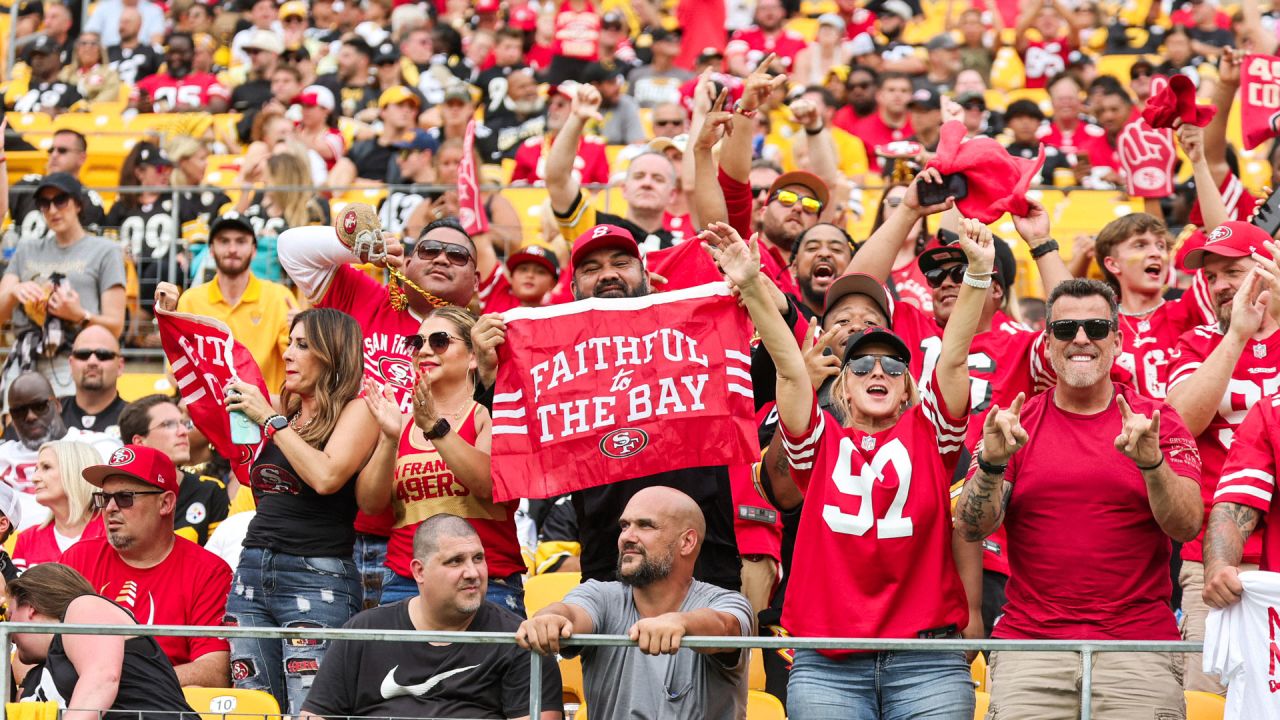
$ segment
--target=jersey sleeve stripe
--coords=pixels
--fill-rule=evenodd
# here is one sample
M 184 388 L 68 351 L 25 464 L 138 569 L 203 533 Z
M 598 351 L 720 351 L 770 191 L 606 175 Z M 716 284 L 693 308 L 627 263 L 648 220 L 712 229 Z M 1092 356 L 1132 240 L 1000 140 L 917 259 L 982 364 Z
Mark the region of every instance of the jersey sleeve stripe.
M 1245 479 L 1253 479 L 1274 487 L 1275 483 L 1275 479 L 1273 475 L 1257 469 L 1245 469 L 1228 474 L 1222 477 L 1219 482 L 1219 486 Z
M 810 422 L 811 429 L 803 439 L 793 440 L 783 427 L 782 442 L 790 467 L 795 470 L 808 470 L 812 469 L 817 443 L 825 430 L 826 414 L 819 410 L 815 398 L 812 411 L 816 418 Z
M 1220 486 L 1214 496 L 1214 502 L 1241 502 L 1233 498 L 1233 496 L 1246 496 L 1260 500 L 1268 504 L 1271 502 L 1273 493 L 1267 490 L 1245 485 L 1232 485 L 1228 486 Z M 1254 504 L 1248 501 L 1239 503 L 1252 506 Z

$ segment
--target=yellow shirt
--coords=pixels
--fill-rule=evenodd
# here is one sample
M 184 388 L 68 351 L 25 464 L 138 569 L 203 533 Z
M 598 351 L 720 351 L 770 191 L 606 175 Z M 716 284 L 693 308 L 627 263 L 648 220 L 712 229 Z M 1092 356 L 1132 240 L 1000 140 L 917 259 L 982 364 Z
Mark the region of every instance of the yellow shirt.
M 179 312 L 203 315 L 220 320 L 229 326 L 236 340 L 247 348 L 258 364 L 269 391 L 277 394 L 283 385 L 284 371 L 282 355 L 289 342 L 288 314 L 297 307 L 294 297 L 286 287 L 274 282 L 261 280 L 251 274 L 243 296 L 235 306 L 229 305 L 222 295 L 217 279 L 187 290 L 180 296 L 177 308 Z

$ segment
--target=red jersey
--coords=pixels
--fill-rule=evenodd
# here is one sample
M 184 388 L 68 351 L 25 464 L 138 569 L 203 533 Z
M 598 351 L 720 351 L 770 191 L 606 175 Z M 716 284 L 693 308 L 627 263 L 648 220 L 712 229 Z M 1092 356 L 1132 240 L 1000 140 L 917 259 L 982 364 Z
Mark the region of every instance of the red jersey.
M 603 140 L 594 136 L 582 136 L 574 163 L 573 176 L 580 184 L 606 184 L 610 182 L 608 161 Z M 512 183 L 521 182 L 532 184 L 545 184 L 545 160 L 544 153 L 553 140 L 549 137 L 538 136 L 526 140 L 517 148 L 512 178 Z
M 815 592 L 787 592 L 781 623 L 793 635 L 804 637 L 914 638 L 927 631 L 958 632 L 968 623 L 967 600 L 952 556 L 952 528 L 948 488 L 961 452 L 968 417 L 952 418 L 932 391 L 935 378 L 921 388 L 921 402 L 903 413 L 893 427 L 873 435 L 841 426 L 834 416 L 819 409 L 814 395 L 807 429 L 795 435 L 782 426 L 783 442 L 794 480 L 805 496 L 792 563 L 791 588 L 822 588 Z M 828 657 L 849 656 L 852 651 L 822 651 Z
M 68 539 L 56 532 L 54 523 L 50 521 L 47 525 L 31 527 L 21 532 L 16 539 L 12 556 L 13 565 L 21 572 L 38 564 L 61 561 L 63 554 L 77 543 L 105 536 L 105 526 L 101 515 L 97 515 L 87 524 L 78 538 Z
M 1280 510 L 1274 502 L 1277 467 L 1277 455 L 1280 451 L 1280 397 L 1269 397 L 1255 404 L 1238 427 L 1213 498 L 1214 504 L 1228 502 L 1255 509 L 1263 516 L 1261 526 L 1253 534 L 1261 536 L 1260 570 L 1271 572 L 1280 571 Z
M 386 566 L 402 576 L 412 577 L 410 563 L 413 558 L 413 534 L 421 522 L 436 514 L 449 513 L 466 519 L 478 533 L 484 547 L 489 578 L 503 578 L 526 570 L 515 532 L 514 514 L 517 503 L 496 504 L 473 495 L 469 489 L 457 481 L 430 441 L 425 439 L 413 423 L 407 423 L 401 435 L 394 474 L 392 500 L 395 521 L 388 544 Z M 478 406 L 473 403 L 466 417 L 456 430 L 460 438 L 473 446 L 477 436 L 475 413 Z
M 555 18 L 554 40 L 551 49 L 553 55 L 593 62 L 597 59 L 601 21 L 590 2 L 585 2 L 585 8 L 581 11 L 572 10 L 571 2 L 567 1 L 561 4 Z
M 897 292 L 898 299 L 905 304 L 911 304 L 927 314 L 932 314 L 934 309 L 932 290 L 929 286 L 917 262 L 913 261 L 901 268 L 891 271 L 891 280 Z
M 80 572 L 101 595 L 121 605 L 131 612 L 138 623 L 148 625 L 184 625 L 216 627 L 223 625 L 227 601 L 231 588 L 232 570 L 222 559 L 191 541 L 177 536 L 168 556 L 156 566 L 140 569 L 126 564 L 104 537 L 82 540 L 63 554 L 61 562 Z M 202 637 L 156 637 L 158 643 L 175 666 L 190 662 L 210 652 L 230 650 L 226 639 Z
M 692 222 L 689 214 L 674 215 L 668 211 L 664 211 L 662 218 L 662 227 L 672 234 L 672 245 L 678 244 L 696 235 L 697 231 Z
M 167 104 L 170 109 L 177 106 L 206 107 L 213 98 L 230 99 L 230 91 L 218 82 L 215 76 L 209 73 L 191 73 L 180 79 L 175 79 L 167 73 L 156 73 L 139 80 L 132 92 L 131 100 L 137 101 L 143 92 L 152 99 L 153 104 Z
M 1234 174 L 1229 171 L 1218 189 L 1226 207 L 1228 219 L 1247 223 L 1255 208 L 1257 200 Z M 1204 226 L 1204 221 L 1198 198 L 1190 211 L 1188 221 L 1197 226 Z
M 846 15 L 839 13 L 846 25 L 845 40 L 852 40 L 859 35 L 865 33 L 875 34 L 877 18 L 874 13 L 862 7 L 857 7 L 850 14 Z
M 786 69 L 791 67 L 798 52 L 807 46 L 804 37 L 795 31 L 784 28 L 772 35 L 755 25 L 738 30 L 730 38 L 745 43 L 748 49 L 747 58 L 748 66 L 753 68 L 770 53 L 776 53 L 778 59 Z
M 1216 322 L 1216 314 L 1201 274 L 1197 273 L 1192 285 L 1179 299 L 1165 302 L 1150 313 L 1141 317 L 1121 314 L 1119 318 L 1122 333 L 1123 351 L 1116 359 L 1111 377 L 1131 384 L 1142 394 L 1155 399 L 1163 399 L 1167 393 L 1166 387 L 1170 370 L 1177 359 L 1178 341 L 1182 334 L 1199 326 Z
M 477 296 L 482 305 L 482 314 L 493 313 L 502 313 L 520 306 L 520 302 L 512 292 L 509 275 L 500 267 L 495 267 L 494 271 L 480 283 Z M 571 273 L 562 272 L 557 283 L 543 300 L 543 305 L 573 302 Z
M 843 128 L 860 139 L 866 148 L 870 171 L 877 173 L 882 171 L 881 159 L 876 153 L 876 149 L 897 141 L 903 140 L 915 134 L 909 116 L 905 116 L 901 127 L 895 128 L 889 126 L 877 111 L 861 118 L 853 117 Z
M 1114 151 L 1107 142 L 1105 130 L 1094 124 L 1082 121 L 1072 132 L 1066 132 L 1055 122 L 1037 132 L 1037 138 L 1047 146 L 1053 147 L 1064 153 L 1074 153 L 1078 156 L 1087 156 L 1091 165 L 1113 167 Z
M 1066 37 L 1051 40 L 1038 40 L 1030 41 L 1026 49 L 1021 55 L 1025 67 L 1024 88 L 1045 88 L 1051 78 L 1066 70 L 1071 48 Z
M 1202 540 L 1218 482 L 1237 429 L 1251 407 L 1265 397 L 1275 396 L 1280 389 L 1280 369 L 1276 368 L 1280 355 L 1280 332 L 1275 332 L 1263 341 L 1249 340 L 1234 368 L 1226 391 L 1210 423 L 1196 439 L 1202 461 L 1201 488 L 1205 511 L 1205 525 L 1197 539 L 1182 546 L 1181 557 L 1185 560 L 1203 562 Z M 1188 380 L 1225 338 L 1217 325 L 1205 325 L 1183 334 L 1179 340 L 1177 358 L 1170 373 L 1168 386 L 1169 390 Z M 1243 562 L 1258 564 L 1262 548 L 1261 535 L 1256 533 L 1247 538 L 1244 548 Z
M 540 71 L 546 69 L 550 64 L 555 54 L 553 45 L 546 45 L 534 44 L 525 55 L 525 62 L 535 71 Z
M 1013 485 L 1004 520 L 1011 549 L 1010 562 L 1012 569 L 1006 591 L 1008 601 L 992 635 L 999 638 L 1175 640 L 1181 637 L 1168 602 L 1172 588 L 1169 570 L 1171 543 L 1153 516 L 1143 476 L 1134 463 L 1115 448 L 1114 441 L 1123 424 L 1116 401 L 1094 416 L 1069 413 L 1055 406 L 1053 389 L 1026 400 L 1020 419 L 1031 440 L 1011 458 L 1004 478 Z M 1124 396 L 1134 411 L 1148 416 L 1159 408 L 1161 415 L 1161 447 L 1173 472 L 1199 482 L 1200 463 L 1195 443 L 1176 412 L 1165 403 L 1138 394 L 1133 388 L 1115 383 L 1115 392 Z

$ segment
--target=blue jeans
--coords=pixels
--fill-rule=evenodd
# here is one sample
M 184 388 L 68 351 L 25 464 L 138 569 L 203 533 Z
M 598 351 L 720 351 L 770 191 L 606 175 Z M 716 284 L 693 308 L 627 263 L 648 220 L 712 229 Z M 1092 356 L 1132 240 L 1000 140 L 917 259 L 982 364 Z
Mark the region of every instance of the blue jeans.
M 357 532 L 353 555 L 353 559 L 360 577 L 363 591 L 361 608 L 368 609 L 382 605 L 382 591 L 392 580 L 396 574 L 385 565 L 388 541 L 387 537 Z
M 502 579 L 489 579 L 487 587 L 486 600 L 507 609 L 521 617 L 525 617 L 524 594 L 519 574 Z M 393 579 L 383 587 L 382 604 L 387 605 L 419 594 L 419 590 L 413 578 L 402 576 L 392 571 Z
M 920 717 L 935 720 L 971 720 L 974 714 L 975 696 L 968 665 L 962 652 L 881 652 L 859 653 L 840 660 L 833 660 L 813 650 L 796 650 L 794 663 L 789 677 L 787 710 L 789 717 L 810 720 L 913 720 Z
M 245 627 L 340 628 L 359 610 L 360 584 L 354 563 L 347 557 L 301 557 L 259 548 L 243 548 L 227 605 L 227 624 Z M 231 642 L 231 670 L 236 688 L 261 690 L 272 694 L 286 713 L 297 715 L 317 673 L 327 646 L 326 641 L 305 639 L 233 638 Z

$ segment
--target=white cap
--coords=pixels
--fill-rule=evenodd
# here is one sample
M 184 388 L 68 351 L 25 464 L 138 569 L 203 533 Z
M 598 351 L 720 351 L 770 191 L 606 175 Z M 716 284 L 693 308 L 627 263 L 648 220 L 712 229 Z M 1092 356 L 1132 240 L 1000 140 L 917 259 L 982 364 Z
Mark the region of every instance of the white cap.
M 284 47 L 283 42 L 279 36 L 268 30 L 259 29 L 254 31 L 242 45 L 242 49 L 255 49 L 273 53 L 280 56 L 284 51 Z
M 22 512 L 18 492 L 10 485 L 6 482 L 0 480 L 0 513 L 9 519 L 11 528 L 16 532 L 21 526 Z
M 654 151 L 663 152 L 669 148 L 675 148 L 682 156 L 685 152 L 689 138 L 688 135 L 683 133 L 672 137 L 658 137 L 651 139 L 648 143 L 649 148 Z

